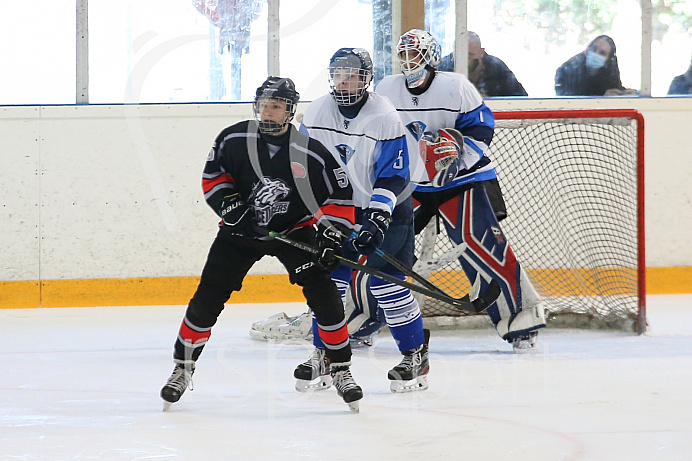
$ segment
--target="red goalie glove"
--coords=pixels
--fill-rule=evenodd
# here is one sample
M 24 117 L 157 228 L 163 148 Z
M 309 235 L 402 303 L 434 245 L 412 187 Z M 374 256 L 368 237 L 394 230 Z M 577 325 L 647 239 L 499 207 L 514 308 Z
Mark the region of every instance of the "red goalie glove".
M 434 132 L 425 132 L 419 142 L 419 150 L 431 182 L 434 187 L 441 187 L 453 180 L 461 167 L 461 157 L 463 141 L 463 135 L 456 130 L 448 128 L 439 130 Z

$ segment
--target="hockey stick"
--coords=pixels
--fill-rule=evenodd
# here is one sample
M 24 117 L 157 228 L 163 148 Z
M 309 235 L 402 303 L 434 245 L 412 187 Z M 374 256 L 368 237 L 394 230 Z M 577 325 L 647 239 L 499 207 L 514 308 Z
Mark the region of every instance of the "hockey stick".
M 448 297 L 449 295 L 422 275 L 416 272 L 394 257 L 386 253 L 379 248 L 375 248 L 375 253 L 398 270 L 410 277 L 425 287 L 431 290 L 435 290 Z M 463 242 L 452 250 L 457 258 L 468 246 Z M 438 260 L 429 262 L 430 264 L 437 263 L 439 268 L 441 266 L 442 258 L 438 258 Z M 356 232 L 351 237 L 357 237 Z M 452 260 L 446 261 L 451 262 Z
M 438 291 L 438 292 L 446 295 L 442 289 L 435 285 L 426 278 L 414 271 L 410 268 L 394 257 L 384 252 L 384 251 L 376 247 L 375 253 L 401 272 L 410 277 L 422 285 L 429 289 Z
M 476 299 L 471 300 L 468 294 L 460 298 L 454 298 L 438 291 L 439 289 L 433 290 L 417 285 L 350 260 L 341 256 L 335 255 L 340 264 L 376 277 L 389 282 L 409 289 L 452 305 L 458 309 L 467 312 L 478 313 L 482 312 L 490 306 L 497 298 L 500 294 L 501 290 L 499 285 L 496 281 L 492 280 L 484 292 L 480 294 Z M 313 246 L 300 242 L 291 239 L 282 234 L 262 228 L 255 228 L 256 232 L 261 233 L 281 242 L 291 246 L 313 254 L 319 254 L 319 250 Z

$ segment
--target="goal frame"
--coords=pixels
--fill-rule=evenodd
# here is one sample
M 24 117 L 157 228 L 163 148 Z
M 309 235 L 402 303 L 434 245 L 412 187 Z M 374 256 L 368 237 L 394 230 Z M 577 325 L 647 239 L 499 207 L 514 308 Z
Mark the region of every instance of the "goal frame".
M 548 109 L 544 110 L 512 110 L 494 111 L 495 121 L 516 121 L 518 125 L 505 128 L 510 129 L 528 127 L 532 125 L 539 125 L 542 120 L 549 122 L 563 120 L 565 124 L 586 125 L 592 124 L 629 126 L 633 133 L 629 139 L 633 141 L 628 148 L 628 163 L 635 165 L 636 177 L 630 176 L 633 185 L 636 184 L 636 200 L 636 204 L 631 204 L 636 210 L 636 220 L 629 221 L 635 223 L 636 243 L 633 239 L 633 250 L 637 252 L 633 261 L 636 265 L 637 282 L 632 288 L 637 297 L 636 305 L 632 304 L 630 320 L 618 327 L 641 334 L 645 332 L 647 327 L 646 314 L 645 214 L 644 136 L 645 132 L 644 118 L 641 113 L 633 109 Z M 582 314 L 572 315 L 568 313 L 561 313 L 554 321 L 558 327 L 569 327 L 604 328 L 597 322 L 578 317 Z M 443 317 L 427 317 L 429 322 L 434 322 L 442 326 L 447 325 L 446 318 L 451 322 L 449 326 L 455 325 L 465 327 L 471 318 L 457 319 L 443 316 L 450 314 L 441 314 Z M 478 322 L 470 322 L 469 327 L 478 326 Z M 493 157 L 493 143 L 489 153 Z M 520 124 L 523 119 L 527 121 L 526 125 Z M 502 128 L 496 125 L 496 133 Z M 632 158 L 632 154 L 636 154 L 636 159 Z M 499 177 L 501 185 L 503 179 Z

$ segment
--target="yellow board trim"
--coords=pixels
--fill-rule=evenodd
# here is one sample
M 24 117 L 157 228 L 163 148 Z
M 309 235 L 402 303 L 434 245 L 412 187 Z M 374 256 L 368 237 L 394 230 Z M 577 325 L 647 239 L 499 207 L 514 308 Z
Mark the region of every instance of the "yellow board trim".
M 154 277 L 150 278 L 50 280 L 42 281 L 0 281 L 0 308 L 72 307 L 150 305 L 170 305 L 187 304 L 199 282 L 199 277 Z M 250 275 L 245 278 L 241 291 L 233 293 L 228 303 L 303 302 L 304 298 L 300 287 L 290 284 L 287 275 Z M 647 294 L 681 294 L 692 293 L 692 266 L 647 268 Z M 560 280 L 568 287 L 573 286 L 569 280 L 575 277 L 575 272 L 562 269 L 550 270 L 529 270 L 530 275 L 538 281 L 551 278 Z M 589 280 L 605 277 L 616 282 L 619 278 L 632 276 L 630 271 L 601 270 L 589 273 L 581 270 L 576 272 L 577 276 Z M 435 273 L 433 279 L 458 275 L 460 280 L 466 279 L 463 274 Z M 574 294 L 568 290 L 553 294 L 557 296 Z M 613 293 L 618 293 L 620 284 L 614 283 Z M 449 293 L 456 296 L 460 293 Z
M 144 305 L 170 305 L 187 304 L 194 293 L 199 282 L 199 277 L 157 277 L 153 278 L 49 280 L 41 282 L 33 281 L 12 281 L 0 282 L 0 308 L 71 307 Z M 304 300 L 301 288 L 290 284 L 287 275 L 250 275 L 245 278 L 241 291 L 233 293 L 228 303 L 300 302 Z

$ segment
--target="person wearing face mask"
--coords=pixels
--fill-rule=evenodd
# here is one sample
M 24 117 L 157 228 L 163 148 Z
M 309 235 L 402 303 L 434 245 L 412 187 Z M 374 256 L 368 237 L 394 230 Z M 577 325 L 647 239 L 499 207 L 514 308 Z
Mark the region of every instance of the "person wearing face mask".
M 622 85 L 614 41 L 608 35 L 599 35 L 587 47 L 585 51 L 578 54 L 567 61 L 558 68 L 555 78 L 555 88 L 557 96 L 603 96 L 626 95 L 637 95 L 637 90 L 626 88 Z
M 486 53 L 482 47 L 480 37 L 474 32 L 468 31 L 468 78 L 478 90 L 482 97 L 513 96 L 527 96 L 527 92 L 514 74 L 502 60 Z M 437 70 L 454 72 L 454 57 L 451 53 L 443 58 Z

